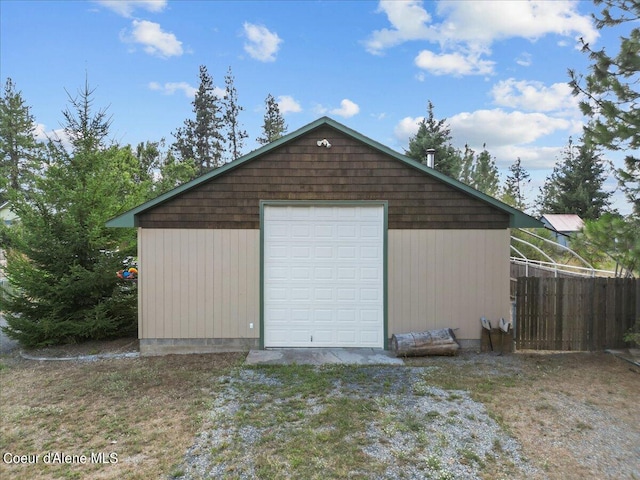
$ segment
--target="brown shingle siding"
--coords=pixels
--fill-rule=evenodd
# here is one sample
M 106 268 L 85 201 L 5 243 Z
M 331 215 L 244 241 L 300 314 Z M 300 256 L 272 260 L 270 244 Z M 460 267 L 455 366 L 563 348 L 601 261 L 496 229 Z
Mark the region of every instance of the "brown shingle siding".
M 387 200 L 389 229 L 485 229 L 508 228 L 509 222 L 508 215 L 494 207 L 448 185 L 329 127 L 325 126 L 252 160 L 236 169 L 230 170 L 139 215 L 138 224 L 144 228 L 228 228 L 259 229 L 259 200 Z M 333 146 L 329 149 L 316 146 L 316 141 L 326 137 Z

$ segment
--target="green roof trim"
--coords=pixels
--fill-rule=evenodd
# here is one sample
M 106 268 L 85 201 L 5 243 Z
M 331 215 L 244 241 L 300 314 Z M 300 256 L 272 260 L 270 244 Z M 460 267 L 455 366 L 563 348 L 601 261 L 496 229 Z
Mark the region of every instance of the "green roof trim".
M 509 215 L 511 228 L 544 228 L 542 222 L 496 199 L 445 175 L 410 158 L 341 124 L 330 118 L 325 116 L 294 131 L 237 159 L 165 193 L 126 212 L 108 221 L 105 226 L 112 227 L 138 227 L 137 215 L 155 207 L 220 175 L 240 167 L 244 164 L 262 156 L 322 126 L 328 126 L 406 164 L 407 165 L 441 181 L 446 184 L 494 207 Z

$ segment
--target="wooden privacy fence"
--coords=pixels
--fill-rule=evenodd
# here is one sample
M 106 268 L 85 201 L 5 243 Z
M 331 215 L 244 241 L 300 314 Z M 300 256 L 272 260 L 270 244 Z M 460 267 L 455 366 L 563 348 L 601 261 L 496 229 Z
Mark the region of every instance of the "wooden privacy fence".
M 555 350 L 576 351 L 593 351 L 611 348 L 623 348 L 627 346 L 622 337 L 635 323 L 640 315 L 640 279 L 600 278 L 555 278 L 521 277 L 517 279 L 516 298 L 515 341 L 517 349 Z

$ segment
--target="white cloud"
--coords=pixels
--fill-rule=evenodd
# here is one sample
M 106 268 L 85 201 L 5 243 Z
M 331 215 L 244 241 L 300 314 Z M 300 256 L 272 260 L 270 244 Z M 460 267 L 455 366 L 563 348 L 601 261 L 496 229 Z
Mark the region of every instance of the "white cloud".
M 194 98 L 198 90 L 197 88 L 192 86 L 186 82 L 168 82 L 161 85 L 159 82 L 149 82 L 148 88 L 155 91 L 159 91 L 166 95 L 172 95 L 181 90 L 187 98 Z M 227 93 L 225 89 L 215 86 L 214 85 L 213 93 L 217 98 L 222 99 L 226 96 Z
M 47 136 L 46 125 L 41 123 L 36 123 L 35 128 L 33 133 L 36 140 L 41 141 L 46 141 L 48 137 Z
M 522 162 L 522 166 L 527 170 L 552 170 L 564 146 L 556 146 L 538 147 L 530 145 L 525 146 L 517 145 L 505 145 L 491 149 L 490 153 L 495 156 L 498 167 L 507 168 L 519 157 Z
M 266 27 L 245 22 L 243 26 L 245 35 L 248 41 L 244 46 L 244 50 L 253 58 L 260 61 L 265 62 L 275 61 L 275 56 L 278 51 L 283 40 L 276 33 L 269 31 Z
M 461 2 L 448 0 L 438 3 L 438 14 L 446 18 L 439 26 L 440 37 L 446 41 L 476 43 L 488 45 L 497 40 L 520 37 L 534 41 L 548 34 L 556 34 L 564 37 L 583 38 L 588 42 L 593 42 L 599 35 L 590 16 L 577 13 L 578 2 L 574 0 L 557 0 L 553 1 L 539 0 L 526 1 L 514 0 L 493 0 Z
M 359 113 L 360 108 L 357 104 L 352 101 L 348 99 L 343 99 L 340 104 L 341 106 L 330 111 L 331 114 L 340 116 L 345 118 L 349 118 Z
M 167 0 L 97 0 L 98 3 L 124 17 L 131 18 L 135 9 L 142 9 L 151 12 L 161 12 L 167 6 Z
M 524 80 L 518 81 L 512 78 L 494 84 L 491 93 L 495 104 L 501 106 L 532 111 L 551 112 L 561 112 L 574 115 L 579 115 L 578 98 L 572 95 L 572 90 L 568 83 L 555 83 L 548 87 L 541 82 Z
M 328 112 L 328 108 L 327 108 L 320 104 L 315 104 L 312 109 L 313 112 L 317 115 L 324 115 Z
M 416 0 L 401 1 L 391 0 L 381 0 L 377 12 L 385 13 L 392 27 L 391 29 L 383 29 L 374 31 L 369 38 L 364 43 L 366 49 L 369 53 L 376 54 L 381 54 L 384 49 L 397 45 L 410 40 L 421 40 L 434 38 L 434 33 L 427 24 L 432 20 L 427 11 L 422 6 L 422 1 Z
M 281 114 L 292 113 L 296 113 L 301 111 L 302 109 L 300 105 L 292 96 L 286 95 L 282 95 L 278 97 L 278 107 Z
M 162 31 L 161 26 L 157 23 L 144 20 L 132 20 L 132 30 L 130 35 L 122 35 L 121 39 L 126 42 L 142 44 L 146 53 L 163 58 L 167 58 L 173 56 L 179 56 L 183 54 L 182 42 L 178 40 L 174 34 Z
M 416 66 L 435 75 L 451 75 L 455 76 L 472 75 L 483 75 L 492 74 L 495 62 L 481 59 L 480 52 L 471 53 L 466 55 L 461 52 L 447 53 L 437 54 L 428 50 L 422 50 L 415 59 Z
M 367 51 L 373 54 L 382 54 L 384 50 L 408 41 L 427 41 L 440 46 L 440 53 L 424 48 L 414 60 L 417 66 L 437 75 L 449 74 L 458 75 L 480 75 L 493 73 L 494 62 L 480 57 L 491 53 L 490 48 L 494 42 L 514 38 L 523 38 L 533 41 L 550 34 L 558 35 L 564 38 L 573 38 L 576 48 L 580 47 L 577 41 L 581 36 L 587 42 L 594 42 L 599 36 L 590 16 L 579 14 L 577 10 L 578 1 L 572 0 L 557 0 L 553 1 L 539 0 L 499 0 L 471 1 L 445 0 L 438 2 L 436 9 L 440 22 L 434 22 L 420 0 L 394 1 L 381 1 L 377 12 L 385 13 L 391 28 L 376 30 L 363 42 Z M 531 56 L 525 53 L 515 60 L 519 65 L 527 66 L 531 64 Z
M 549 135 L 559 130 L 571 130 L 574 126 L 573 122 L 565 119 L 557 118 L 540 113 L 506 112 L 500 109 L 458 113 L 445 121 L 450 127 L 454 143 L 460 147 L 468 144 L 473 148 L 481 147 L 485 143 L 493 149 L 499 147 L 511 145 L 526 145 L 544 136 Z M 394 127 L 394 135 L 402 145 L 407 145 L 410 137 L 414 136 L 418 130 L 418 125 L 425 117 L 405 117 Z
M 424 120 L 424 117 L 405 117 L 398 123 L 394 129 L 394 135 L 402 145 L 408 145 L 409 139 L 417 133 L 419 124 Z
M 515 60 L 515 61 L 518 65 L 527 67 L 531 65 L 532 63 L 532 56 L 531 54 L 527 52 L 522 52 Z
M 169 82 L 162 85 L 157 82 L 149 82 L 148 87 L 152 90 L 156 91 L 160 91 L 166 95 L 173 95 L 177 91 L 182 91 L 186 97 L 193 98 L 198 90 L 186 82 Z
M 34 131 L 34 136 L 37 141 L 46 143 L 50 140 L 55 142 L 59 142 L 60 145 L 67 150 L 71 148 L 71 141 L 64 128 L 48 130 L 45 124 L 40 123 L 36 123 Z
M 462 113 L 447 119 L 447 123 L 450 127 L 453 138 L 453 144 L 458 148 L 463 149 L 465 144 L 479 152 L 485 143 L 500 167 L 507 167 L 518 157 L 522 158 L 523 166 L 528 169 L 546 169 L 553 168 L 558 154 L 563 147 L 541 147 L 529 144 L 536 139 L 554 132 L 559 129 L 570 128 L 571 123 L 565 120 L 560 120 L 541 114 L 524 114 L 520 112 L 506 113 L 500 110 L 482 110 L 471 113 Z M 394 135 L 400 145 L 407 147 L 410 138 L 417 133 L 419 124 L 425 117 L 405 117 L 394 127 Z
M 466 112 L 457 114 L 448 119 L 454 139 L 459 139 L 463 142 L 475 147 L 486 142 L 491 148 L 498 146 L 528 144 L 544 136 L 549 135 L 559 130 L 567 130 L 572 127 L 572 123 L 565 119 L 557 118 L 541 113 L 525 113 L 517 111 L 508 113 L 500 109 L 478 110 L 470 113 Z

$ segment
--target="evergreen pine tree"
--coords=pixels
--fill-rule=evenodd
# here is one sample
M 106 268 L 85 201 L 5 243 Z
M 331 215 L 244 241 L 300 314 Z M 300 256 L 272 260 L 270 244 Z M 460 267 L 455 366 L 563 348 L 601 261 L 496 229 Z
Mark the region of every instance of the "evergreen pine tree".
M 483 144 L 483 150 L 477 157 L 472 172 L 472 179 L 471 186 L 484 193 L 491 196 L 495 196 L 498 192 L 499 186 L 499 179 L 498 170 L 494 160 L 489 153 Z
M 223 164 L 223 150 L 224 138 L 222 133 L 224 121 L 222 115 L 220 101 L 216 95 L 213 80 L 205 65 L 201 65 L 199 69 L 199 77 L 200 81 L 198 90 L 192 103 L 195 119 L 186 119 L 183 127 L 178 128 L 174 133 L 175 141 L 172 147 L 181 162 L 192 159 L 198 167 L 198 174 L 200 175 Z
M 222 102 L 224 109 L 224 122 L 226 129 L 226 138 L 229 152 L 232 161 L 238 158 L 242 155 L 242 150 L 244 145 L 244 141 L 248 136 L 247 132 L 241 128 L 238 118 L 240 112 L 245 109 L 238 104 L 237 91 L 234 84 L 234 78 L 232 73 L 230 66 L 225 77 L 225 87 L 226 93 Z
M 617 54 L 611 56 L 604 48 L 594 51 L 589 44 L 583 41 L 583 51 L 588 54 L 592 62 L 590 69 L 591 73 L 584 77 L 569 69 L 570 82 L 574 93 L 580 98 L 580 106 L 584 114 L 592 119 L 585 129 L 585 141 L 608 150 L 620 150 L 631 153 L 628 158 L 635 164 L 640 161 L 637 153 L 640 149 L 640 110 L 638 104 L 640 97 L 640 29 L 637 25 L 640 18 L 640 2 L 625 0 L 593 0 L 596 5 L 605 4 L 600 16 L 594 15 L 596 26 L 600 29 L 626 24 L 633 26 L 629 33 L 620 37 L 620 48 Z
M 457 180 L 460 176 L 462 160 L 459 151 L 454 148 L 451 143 L 452 139 L 450 129 L 446 122 L 446 119 L 436 120 L 434 113 L 434 106 L 430 100 L 428 103 L 428 116 L 419 123 L 418 132 L 410 139 L 408 148 L 405 152 L 406 155 L 426 165 L 427 150 L 431 149 L 435 149 L 435 155 L 434 168 L 444 174 Z
M 597 219 L 608 209 L 611 193 L 603 190 L 603 184 L 606 178 L 605 166 L 599 154 L 591 147 L 586 144 L 574 145 L 571 139 L 563 152 L 563 159 L 554 169 L 550 177 L 546 180 L 539 199 L 541 207 L 541 213 L 554 213 L 558 214 L 569 213 L 576 214 L 585 219 Z
M 461 162 L 461 169 L 460 174 L 458 179 L 462 182 L 468 185 L 472 185 L 472 175 L 474 166 L 475 158 L 475 151 L 465 144 L 465 150 Z
M 569 69 L 570 82 L 574 95 L 579 96 L 581 111 L 591 119 L 585 129 L 585 142 L 603 149 L 625 152 L 624 166 L 615 172 L 621 187 L 632 207 L 632 212 L 625 217 L 611 214 L 605 215 L 596 222 L 587 222 L 584 232 L 588 240 L 613 256 L 631 272 L 640 266 L 640 171 L 640 111 L 638 104 L 640 97 L 640 46 L 640 2 L 628 0 L 594 0 L 595 5 L 603 5 L 600 15 L 593 15 L 597 29 L 601 30 L 627 24 L 630 28 L 627 34 L 619 35 L 620 45 L 618 52 L 603 49 L 595 50 L 587 43 L 583 41 L 583 52 L 587 53 L 591 61 L 590 74 L 583 76 Z
M 266 108 L 262 129 L 262 136 L 257 138 L 256 141 L 262 145 L 264 145 L 272 142 L 283 136 L 287 132 L 287 127 L 284 118 L 280 112 L 278 104 L 275 99 L 270 93 L 265 100 L 265 110 Z
M 114 272 L 122 268 L 122 259 L 128 255 L 135 255 L 135 231 L 131 229 L 112 229 L 105 226 L 107 220 L 131 208 L 144 199 L 144 193 L 135 188 L 134 176 L 138 168 L 137 161 L 128 147 L 104 146 L 109 130 L 109 121 L 104 110 L 94 112 L 92 108 L 92 90 L 86 85 L 77 98 L 70 98 L 70 107 L 64 111 L 66 133 L 72 145 L 68 152 L 61 143 L 49 143 L 50 158 L 41 176 L 36 176 L 30 189 L 11 190 L 11 205 L 20 220 L 9 228 L 3 228 L 2 235 L 8 246 L 6 275 L 13 288 L 12 293 L 3 297 L 0 304 L 8 325 L 4 331 L 27 346 L 38 346 L 91 339 L 102 339 L 135 332 L 137 321 L 135 288 L 121 286 Z
M 12 78 L 7 78 L 3 94 L 0 100 L 0 195 L 4 201 L 8 196 L 8 189 L 21 190 L 24 185 L 40 167 L 40 158 L 43 154 L 42 145 L 35 139 L 35 120 L 30 112 L 30 108 L 25 103 L 20 92 L 16 90 Z
M 525 211 L 528 207 L 525 199 L 524 190 L 525 185 L 530 184 L 530 174 L 522 166 L 519 156 L 514 163 L 509 168 L 509 173 L 506 178 L 503 199 L 509 204 L 523 211 Z

